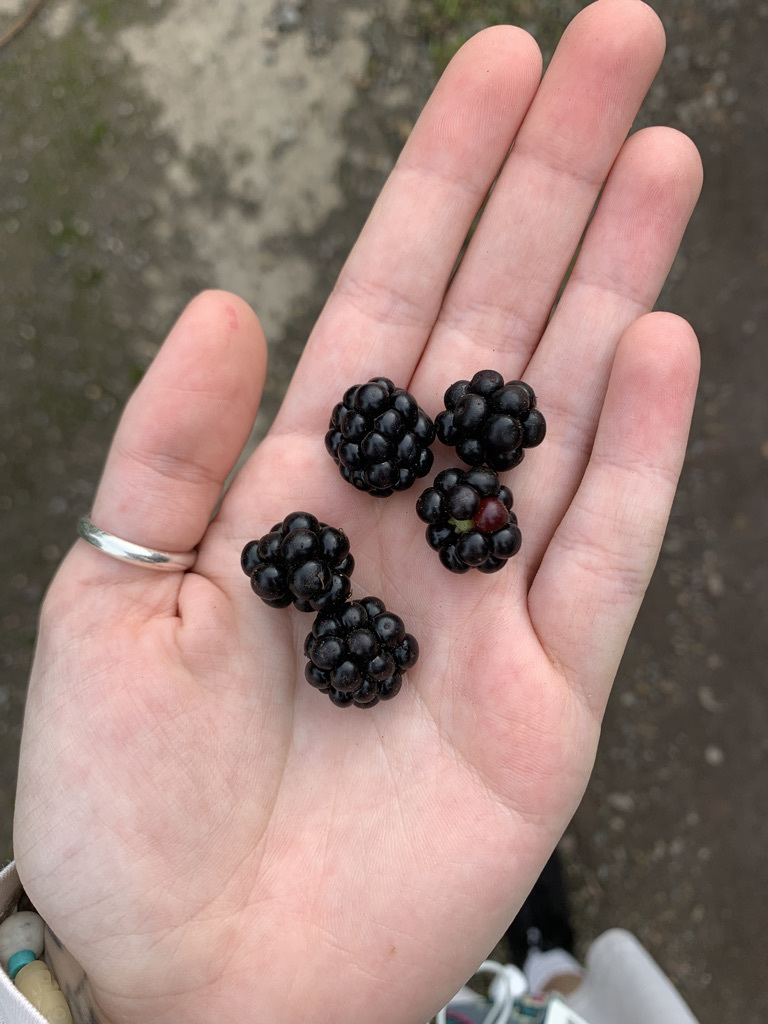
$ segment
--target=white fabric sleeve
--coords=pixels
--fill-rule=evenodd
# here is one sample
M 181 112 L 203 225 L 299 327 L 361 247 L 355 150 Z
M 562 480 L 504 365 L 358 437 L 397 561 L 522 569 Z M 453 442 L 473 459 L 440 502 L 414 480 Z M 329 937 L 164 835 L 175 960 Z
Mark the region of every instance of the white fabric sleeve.
M 621 929 L 612 929 L 599 936 L 589 949 L 586 959 L 586 975 L 580 987 L 565 998 L 565 1002 L 591 1024 L 698 1024 L 697 1020 L 662 970 L 636 938 L 630 933 Z
M 0 966 L 0 1024 L 47 1024 L 45 1019 L 26 999 L 18 990 L 6 972 Z M 0 919 L 3 919 L 14 906 L 21 892 L 21 886 L 14 862 L 0 871 Z

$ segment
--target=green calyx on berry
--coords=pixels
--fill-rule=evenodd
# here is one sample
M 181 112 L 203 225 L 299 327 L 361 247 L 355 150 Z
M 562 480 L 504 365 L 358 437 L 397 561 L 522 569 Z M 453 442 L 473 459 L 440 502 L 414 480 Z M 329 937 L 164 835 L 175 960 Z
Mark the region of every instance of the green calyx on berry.
M 477 512 L 472 519 L 461 519 L 449 518 L 448 523 L 453 527 L 457 534 L 464 534 L 475 530 L 483 534 L 491 534 L 508 525 L 509 511 L 498 497 L 486 497 L 481 502 Z
M 475 529 L 474 519 L 461 520 L 449 519 L 448 522 L 458 534 L 462 534 L 467 533 Z

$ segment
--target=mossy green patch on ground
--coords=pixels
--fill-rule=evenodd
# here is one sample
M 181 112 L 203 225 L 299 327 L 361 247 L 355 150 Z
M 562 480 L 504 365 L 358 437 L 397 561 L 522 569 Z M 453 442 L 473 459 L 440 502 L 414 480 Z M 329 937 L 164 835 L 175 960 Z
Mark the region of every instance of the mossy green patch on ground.
M 502 24 L 516 25 L 529 31 L 537 40 L 546 60 L 550 57 L 565 27 L 576 13 L 587 4 L 578 0 L 413 0 L 412 15 L 416 30 L 428 47 L 431 58 L 438 73 L 442 72 L 459 48 L 473 35 L 487 27 Z

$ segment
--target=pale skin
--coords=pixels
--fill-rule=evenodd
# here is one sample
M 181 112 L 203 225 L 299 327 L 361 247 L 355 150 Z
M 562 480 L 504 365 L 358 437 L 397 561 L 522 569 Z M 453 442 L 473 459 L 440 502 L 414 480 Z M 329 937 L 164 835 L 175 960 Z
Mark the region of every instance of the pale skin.
M 93 521 L 119 536 L 162 550 L 200 549 L 194 571 L 165 576 L 114 561 L 79 540 L 65 559 L 44 605 L 23 738 L 15 834 L 18 869 L 34 903 L 88 973 L 100 1021 L 140 1023 L 346 1024 L 423 1024 L 473 971 L 510 922 L 580 801 L 592 767 L 605 703 L 659 550 L 683 458 L 698 375 L 698 346 L 689 324 L 668 313 L 651 313 L 702 184 L 699 158 L 690 140 L 666 127 L 626 135 L 663 56 L 664 34 L 656 15 L 638 0 L 599 0 L 571 23 L 542 82 L 539 49 L 526 33 L 510 26 L 486 30 L 461 49 L 430 99 L 316 326 L 276 421 L 208 523 L 254 420 L 266 371 L 265 341 L 254 313 L 232 294 L 206 292 L 185 310 L 123 415 L 93 507 Z M 383 500 L 359 493 L 343 481 L 322 445 L 330 411 L 348 386 L 381 374 L 410 389 L 433 417 L 448 384 L 486 367 L 532 383 L 549 424 L 547 439 L 508 476 L 524 539 L 521 553 L 497 575 L 450 575 L 427 546 L 413 507 L 422 487 Z M 239 566 L 241 546 L 299 508 L 347 531 L 355 558 L 354 595 L 379 595 L 418 638 L 422 654 L 397 699 L 368 710 L 337 708 L 304 681 L 302 644 L 313 618 L 293 609 L 271 610 L 257 600 Z M 448 286 L 460 246 L 514 138 L 515 144 L 460 268 Z M 603 184 L 602 197 L 553 318 L 549 313 Z M 436 469 L 451 465 L 451 453 L 437 444 Z

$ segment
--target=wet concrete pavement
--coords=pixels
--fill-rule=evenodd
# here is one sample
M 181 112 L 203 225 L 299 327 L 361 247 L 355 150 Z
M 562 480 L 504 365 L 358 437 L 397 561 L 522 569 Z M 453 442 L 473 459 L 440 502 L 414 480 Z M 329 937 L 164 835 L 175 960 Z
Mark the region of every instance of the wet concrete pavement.
M 120 410 L 183 304 L 202 287 L 216 285 L 241 293 L 261 315 L 271 346 L 267 400 L 256 431 L 267 425 L 314 319 L 429 90 L 445 47 L 426 38 L 439 23 L 439 3 L 229 0 L 213 6 L 203 0 L 82 3 L 60 0 L 0 54 L 0 572 L 0 856 L 8 857 L 18 739 L 39 603 L 49 578 L 72 539 L 76 516 L 87 509 Z M 703 356 L 702 382 L 686 465 L 657 572 L 632 636 L 609 708 L 593 780 L 564 842 L 576 923 L 582 945 L 611 924 L 633 929 L 670 974 L 702 1022 L 753 1024 L 768 1019 L 768 971 L 765 954 L 768 826 L 768 629 L 768 416 L 765 402 L 768 310 L 768 68 L 768 4 L 735 0 L 658 0 L 654 5 L 668 28 L 668 55 L 637 124 L 668 123 L 692 135 L 705 159 L 705 191 L 659 306 L 686 315 L 699 333 Z M 533 31 L 546 51 L 580 4 L 521 1 L 486 6 Z M 15 0 L 0 0 L 0 29 L 22 6 Z

